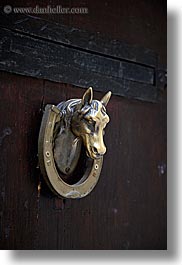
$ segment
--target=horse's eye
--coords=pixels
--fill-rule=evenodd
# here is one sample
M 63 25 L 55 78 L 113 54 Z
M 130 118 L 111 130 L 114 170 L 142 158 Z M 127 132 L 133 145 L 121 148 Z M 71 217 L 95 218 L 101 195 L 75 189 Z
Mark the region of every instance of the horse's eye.
M 95 123 L 96 122 L 91 119 L 89 119 L 88 118 L 87 123 L 94 125 Z
M 95 126 L 96 122 L 94 120 L 90 119 L 86 121 L 88 122 L 87 123 L 90 130 L 93 131 L 95 130 Z

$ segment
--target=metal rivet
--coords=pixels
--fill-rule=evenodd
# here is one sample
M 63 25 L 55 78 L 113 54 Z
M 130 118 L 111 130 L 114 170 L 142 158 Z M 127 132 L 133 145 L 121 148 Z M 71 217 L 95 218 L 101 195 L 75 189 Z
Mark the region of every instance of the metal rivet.
M 98 164 L 95 164 L 95 168 L 97 171 L 98 167 Z
M 49 157 L 50 157 L 50 152 L 48 151 L 46 151 L 46 156 Z

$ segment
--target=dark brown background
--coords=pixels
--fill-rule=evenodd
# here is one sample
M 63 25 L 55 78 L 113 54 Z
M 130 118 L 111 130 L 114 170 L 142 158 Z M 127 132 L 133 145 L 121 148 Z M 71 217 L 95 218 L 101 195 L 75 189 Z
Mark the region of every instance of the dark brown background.
M 98 185 L 88 197 L 80 200 L 64 200 L 56 198 L 47 188 L 43 181 L 37 165 L 37 143 L 42 113 L 41 108 L 48 103 L 57 103 L 66 99 L 80 97 L 85 90 L 64 84 L 2 72 L 0 72 L 0 140 L 1 155 L 0 164 L 0 249 L 167 249 L 166 184 L 166 91 L 160 92 L 160 101 L 155 104 L 125 99 L 121 97 L 113 96 L 107 108 L 111 121 L 106 130 L 105 140 L 108 151 L 104 158 L 104 164 Z M 46 19 L 95 32 L 99 31 L 110 37 L 152 49 L 159 54 L 161 64 L 166 64 L 166 5 L 165 1 L 103 1 L 88 1 L 53 1 L 54 5 L 59 4 L 72 7 L 86 6 L 89 10 L 89 15 L 46 15 Z M 12 6 L 33 6 L 37 4 L 45 6 L 45 1 L 32 1 L 25 3 L 18 1 Z M 96 91 L 95 98 L 100 99 L 103 94 Z M 41 189 L 39 193 L 38 186 L 41 182 Z M 51 0 L 46 3 L 53 4 Z

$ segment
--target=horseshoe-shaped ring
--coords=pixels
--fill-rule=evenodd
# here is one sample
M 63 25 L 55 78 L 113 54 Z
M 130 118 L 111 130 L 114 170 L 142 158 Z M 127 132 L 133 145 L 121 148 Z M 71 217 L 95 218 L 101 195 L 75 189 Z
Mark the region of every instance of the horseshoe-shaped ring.
M 86 168 L 84 173 L 81 179 L 76 183 L 72 185 L 66 183 L 60 176 L 56 167 L 54 159 L 53 150 L 53 134 L 56 122 L 59 122 L 61 118 L 61 113 L 59 109 L 53 105 L 46 105 L 45 111 L 42 120 L 39 136 L 38 145 L 38 149 L 39 165 L 44 178 L 47 184 L 54 194 L 58 195 L 59 197 L 77 199 L 84 197 L 90 193 L 96 185 L 98 181 L 102 167 L 103 161 L 103 157 L 98 158 L 93 160 L 91 168 Z

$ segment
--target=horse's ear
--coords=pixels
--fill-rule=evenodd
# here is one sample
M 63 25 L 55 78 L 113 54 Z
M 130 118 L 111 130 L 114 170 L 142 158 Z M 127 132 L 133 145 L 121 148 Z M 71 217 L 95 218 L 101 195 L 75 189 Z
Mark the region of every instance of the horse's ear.
M 82 98 L 82 106 L 86 105 L 87 104 L 91 104 L 93 97 L 93 93 L 92 86 L 91 88 L 90 86 L 84 94 Z
M 110 91 L 106 93 L 101 100 L 101 102 L 104 106 L 108 106 L 107 105 L 110 99 L 111 95 L 111 91 Z

